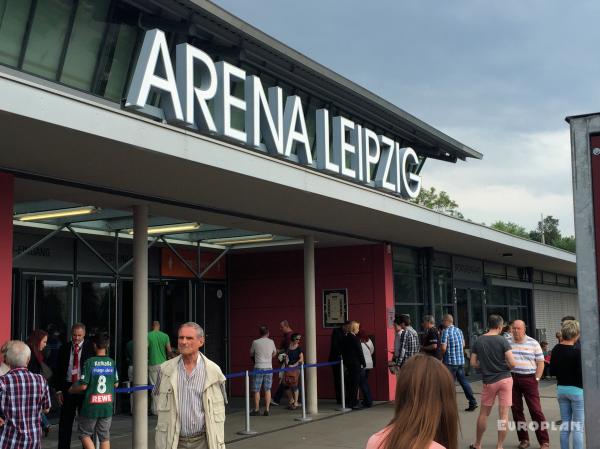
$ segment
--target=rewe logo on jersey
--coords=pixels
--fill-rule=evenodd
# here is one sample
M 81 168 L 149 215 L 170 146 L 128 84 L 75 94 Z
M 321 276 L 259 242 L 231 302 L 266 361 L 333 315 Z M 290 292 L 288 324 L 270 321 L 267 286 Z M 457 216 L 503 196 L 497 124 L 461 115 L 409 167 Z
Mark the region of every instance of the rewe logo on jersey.
M 112 401 L 112 394 L 94 394 L 90 396 L 90 403 L 93 404 L 98 404 L 111 403 Z

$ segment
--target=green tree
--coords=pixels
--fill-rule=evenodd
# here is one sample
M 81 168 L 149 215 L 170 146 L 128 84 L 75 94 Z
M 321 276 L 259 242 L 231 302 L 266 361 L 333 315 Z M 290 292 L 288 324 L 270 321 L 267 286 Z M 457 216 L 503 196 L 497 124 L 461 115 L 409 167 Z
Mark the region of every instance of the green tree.
M 576 252 L 576 241 L 574 236 L 565 236 L 567 237 L 563 237 L 552 245 L 555 246 L 564 250 L 574 253 Z
M 533 240 L 540 242 L 542 241 L 542 232 L 544 236 L 544 242 L 549 245 L 553 246 L 557 246 L 556 243 L 560 241 L 562 237 L 559 227 L 559 220 L 549 215 L 538 222 L 537 228 L 529 232 L 529 237 Z
M 414 201 L 416 203 L 433 210 L 439 212 L 458 218 L 464 219 L 463 214 L 458 211 L 459 205 L 453 200 L 449 196 L 445 191 L 437 192 L 435 188 L 431 186 L 430 190 L 422 189 L 419 195 Z
M 505 222 L 499 220 L 490 225 L 492 228 L 523 238 L 530 238 L 529 234 L 524 227 L 509 221 Z

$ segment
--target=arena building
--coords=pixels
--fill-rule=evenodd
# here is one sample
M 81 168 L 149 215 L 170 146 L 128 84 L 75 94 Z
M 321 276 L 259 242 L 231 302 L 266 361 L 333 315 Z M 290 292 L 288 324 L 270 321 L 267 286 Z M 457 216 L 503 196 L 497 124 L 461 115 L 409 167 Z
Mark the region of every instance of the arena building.
M 347 319 L 357 319 L 376 343 L 376 374 L 369 379 L 376 399 L 388 400 L 394 393 L 394 381 L 385 368 L 393 342 L 392 320 L 396 313 L 407 313 L 416 324 L 424 314 L 452 313 L 466 337 L 467 347 L 484 331 L 486 315 L 497 312 L 508 320 L 525 319 L 533 335 L 552 344 L 562 315 L 578 313 L 575 256 L 570 253 L 423 208 L 411 202 L 427 177 L 427 158 L 454 163 L 476 163 L 483 155 L 340 75 L 288 47 L 206 0 L 0 0 L 0 290 L 1 340 L 26 337 L 33 328 L 49 329 L 53 345 L 66 341 L 71 323 L 83 321 L 90 331 L 108 328 L 112 339 L 112 354 L 123 367 L 125 344 L 133 337 L 141 355 L 150 320 L 159 319 L 175 346 L 177 325 L 192 319 L 206 328 L 206 354 L 229 373 L 249 368 L 248 349 L 260 325 L 267 324 L 277 338 L 279 322 L 285 319 L 304 336 L 307 362 L 327 361 L 331 329 Z M 309 411 L 316 412 L 316 398 L 333 395 L 331 372 L 316 369 L 307 373 Z M 243 385 L 232 383 L 233 394 L 241 394 Z

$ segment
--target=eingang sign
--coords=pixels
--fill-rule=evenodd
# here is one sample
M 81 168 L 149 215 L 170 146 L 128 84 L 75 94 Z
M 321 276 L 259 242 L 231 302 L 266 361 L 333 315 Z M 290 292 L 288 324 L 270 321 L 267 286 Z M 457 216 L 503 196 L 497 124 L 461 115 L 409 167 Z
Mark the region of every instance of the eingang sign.
M 148 97 L 154 88 L 163 94 L 161 105 L 167 121 L 202 131 L 208 131 L 232 138 L 256 148 L 265 148 L 272 155 L 288 158 L 295 154 L 301 164 L 313 166 L 320 170 L 335 173 L 367 185 L 378 187 L 406 198 L 417 198 L 421 187 L 421 177 L 412 171 L 419 163 L 417 153 L 410 147 L 403 148 L 392 139 L 361 126 L 342 116 L 331 117 L 327 109 L 316 110 L 316 156 L 313 160 L 303 107 L 299 96 L 289 96 L 283 101 L 282 88 L 269 86 L 266 95 L 259 76 L 247 75 L 245 71 L 224 61 L 214 62 L 208 54 L 188 43 L 176 45 L 175 71 L 172 64 L 165 36 L 162 31 L 155 29 L 146 33 L 127 96 L 126 107 L 141 110 L 147 108 Z M 231 118 L 233 108 L 244 112 L 245 130 L 233 128 Z M 231 91 L 232 82 L 244 82 L 244 99 L 234 96 Z M 194 84 L 194 72 L 199 70 L 200 86 Z M 159 66 L 164 67 L 164 77 L 155 74 Z M 208 100 L 214 101 L 214 113 L 209 109 Z

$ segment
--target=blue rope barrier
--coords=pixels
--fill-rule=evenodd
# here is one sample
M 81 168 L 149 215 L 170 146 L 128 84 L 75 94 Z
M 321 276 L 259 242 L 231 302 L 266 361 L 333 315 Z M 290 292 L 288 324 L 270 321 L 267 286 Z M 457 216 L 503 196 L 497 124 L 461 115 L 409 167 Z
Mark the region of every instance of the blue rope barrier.
M 258 370 L 248 371 L 249 376 L 254 376 L 258 374 L 272 374 L 283 372 L 300 370 L 300 365 L 296 366 L 266 370 Z M 152 390 L 154 385 L 146 385 L 144 386 L 139 386 L 123 388 L 116 388 L 114 393 L 130 393 L 143 390 Z M 304 365 L 304 368 L 316 368 L 340 364 L 340 361 L 334 361 L 332 362 L 325 362 L 313 364 L 308 364 Z M 225 375 L 225 379 L 230 379 L 243 377 L 247 374 L 245 370 L 240 372 L 230 373 Z
M 144 385 L 142 386 L 129 387 L 117 388 L 115 389 L 115 393 L 129 393 L 137 391 L 146 390 L 152 390 L 154 386 L 152 385 Z

